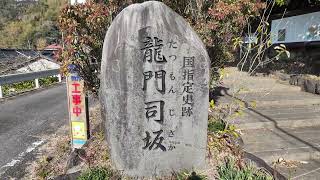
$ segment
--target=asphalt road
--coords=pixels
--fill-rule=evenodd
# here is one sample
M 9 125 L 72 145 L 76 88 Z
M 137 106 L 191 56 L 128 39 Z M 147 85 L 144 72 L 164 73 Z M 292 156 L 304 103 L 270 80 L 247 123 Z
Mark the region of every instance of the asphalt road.
M 47 134 L 53 133 L 60 127 L 68 123 L 67 102 L 67 92 L 65 83 L 50 88 L 29 93 L 25 95 L 19 96 L 3 102 L 0 102 L 0 179 L 6 178 L 6 175 L 10 169 L 22 162 L 39 146 L 45 142 L 41 137 Z

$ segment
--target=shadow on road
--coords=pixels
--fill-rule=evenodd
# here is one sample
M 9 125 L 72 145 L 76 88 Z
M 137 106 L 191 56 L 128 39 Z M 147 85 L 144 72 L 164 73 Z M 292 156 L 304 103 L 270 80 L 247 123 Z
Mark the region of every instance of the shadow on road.
M 246 109 L 260 116 L 273 123 L 275 129 L 276 129 L 294 139 L 300 142 L 314 150 L 320 152 L 320 148 L 315 146 L 312 144 L 302 139 L 287 131 L 283 128 L 279 126 L 278 122 L 270 117 L 252 108 L 249 104 L 249 103 L 239 98 L 228 93 L 229 88 L 223 87 L 222 86 L 214 89 L 215 90 L 210 93 L 210 99 L 213 99 L 216 103 L 221 97 L 226 96 L 230 97 L 243 103 L 244 104 Z M 273 174 L 275 178 L 281 180 L 286 178 L 277 171 L 271 167 L 263 160 L 250 153 L 246 152 L 245 153 L 245 157 L 246 157 L 256 162 L 259 167 L 263 167 Z M 278 134 L 276 135 L 280 136 L 282 135 Z M 299 177 L 301 176 L 303 175 L 299 175 Z

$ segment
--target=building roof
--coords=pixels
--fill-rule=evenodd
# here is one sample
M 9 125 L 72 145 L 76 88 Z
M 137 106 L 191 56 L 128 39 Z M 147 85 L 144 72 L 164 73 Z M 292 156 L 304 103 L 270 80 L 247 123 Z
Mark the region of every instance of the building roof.
M 62 46 L 61 46 L 57 44 L 52 44 L 44 48 L 44 50 L 62 50 Z
M 20 69 L 32 63 L 41 59 L 46 59 L 50 61 L 55 62 L 53 58 L 55 54 L 54 55 L 54 51 L 48 50 L 39 51 L 35 50 L 17 49 L 0 49 L 0 75 L 11 74 L 16 72 L 16 70 Z
M 270 18 L 270 20 L 274 20 L 283 18 L 295 16 L 311 13 L 315 12 L 319 12 L 320 11 L 320 7 L 311 7 L 313 8 L 300 9 L 296 10 L 286 11 L 286 12 L 281 14 L 281 13 L 271 15 Z

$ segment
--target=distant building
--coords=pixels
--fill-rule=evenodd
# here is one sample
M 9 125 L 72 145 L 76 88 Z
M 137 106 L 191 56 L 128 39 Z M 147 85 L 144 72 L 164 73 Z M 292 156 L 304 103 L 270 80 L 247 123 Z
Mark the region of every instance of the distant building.
M 47 57 L 36 57 L 33 62 L 28 63 L 23 67 L 20 68 L 16 70 L 14 70 L 18 73 L 32 72 L 41 71 L 52 69 L 59 69 L 60 67 L 60 65 L 59 64 L 48 59 L 45 58 Z
M 320 41 L 320 10 L 319 12 L 315 12 L 298 15 L 276 19 L 272 20 L 271 29 L 272 44 L 281 44 L 300 43 L 300 45 L 306 45 L 310 42 L 315 42 Z
M 43 49 L 41 54 L 45 56 L 48 56 L 53 59 L 56 60 L 58 59 L 62 52 L 62 46 L 55 44 L 51 44 L 53 45 L 50 45 L 46 47 Z
M 290 59 L 294 61 L 302 62 L 301 66 L 309 67 L 310 71 L 308 73 L 319 75 L 320 73 L 320 8 L 311 8 L 313 9 L 299 10 L 287 12 L 283 18 L 278 16 L 278 17 L 273 19 L 271 25 L 271 36 L 272 44 L 275 45 L 284 44 L 287 48 L 291 54 Z
M 57 61 L 56 56 L 57 50 L 48 50 L 50 49 L 39 51 L 35 50 L 15 49 L 0 49 L 0 77 L 1 75 L 12 74 L 22 72 L 29 72 L 45 70 L 52 69 L 60 68 L 60 64 Z

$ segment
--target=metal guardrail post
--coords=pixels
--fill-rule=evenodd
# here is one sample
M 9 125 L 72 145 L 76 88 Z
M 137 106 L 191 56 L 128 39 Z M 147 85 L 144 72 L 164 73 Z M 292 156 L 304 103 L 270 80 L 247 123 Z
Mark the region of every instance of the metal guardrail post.
M 35 87 L 37 90 L 40 86 L 39 83 L 39 79 L 37 79 L 39 78 L 35 79 Z
M 61 82 L 62 81 L 61 74 L 56 75 L 58 76 L 58 82 Z
M 59 82 L 61 82 L 62 77 L 61 77 L 59 69 L 52 69 L 50 70 L 40 71 L 25 73 L 11 74 L 0 76 L 0 98 L 3 98 L 3 93 L 1 87 L 2 86 L 7 84 L 11 84 L 15 83 L 20 82 L 31 80 L 35 80 L 35 84 L 36 88 L 40 88 L 39 79 L 40 78 L 51 76 L 58 76 Z
M 2 89 L 1 84 L 0 87 L 0 98 L 3 98 Z

